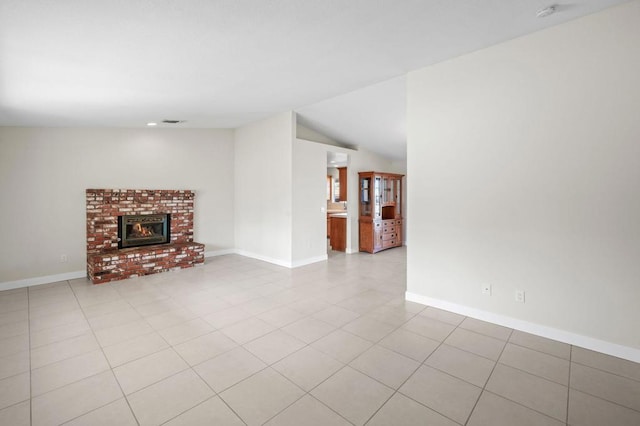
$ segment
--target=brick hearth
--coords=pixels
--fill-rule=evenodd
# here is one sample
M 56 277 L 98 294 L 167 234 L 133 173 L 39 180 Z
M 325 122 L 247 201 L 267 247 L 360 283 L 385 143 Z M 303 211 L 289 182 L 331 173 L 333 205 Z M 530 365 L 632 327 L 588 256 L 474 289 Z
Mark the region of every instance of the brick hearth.
M 176 269 L 187 268 L 204 262 L 204 245 L 193 241 L 193 218 L 195 194 L 189 190 L 141 190 L 119 189 L 86 189 L 87 233 L 87 273 L 92 282 L 96 284 Z M 167 214 L 171 214 L 171 242 L 167 244 L 148 246 L 118 250 L 117 220 L 118 216 L 136 214 Z

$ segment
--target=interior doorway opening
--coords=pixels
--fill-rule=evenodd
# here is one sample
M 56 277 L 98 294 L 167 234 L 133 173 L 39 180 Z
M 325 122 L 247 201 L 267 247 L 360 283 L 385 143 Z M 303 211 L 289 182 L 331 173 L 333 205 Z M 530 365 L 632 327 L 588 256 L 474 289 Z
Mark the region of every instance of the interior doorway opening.
M 327 215 L 327 251 L 328 255 L 337 254 L 336 252 L 346 252 L 349 228 L 348 223 L 348 177 L 348 171 L 349 155 L 341 152 L 327 151 L 327 193 L 326 197 L 327 205 L 326 211 Z

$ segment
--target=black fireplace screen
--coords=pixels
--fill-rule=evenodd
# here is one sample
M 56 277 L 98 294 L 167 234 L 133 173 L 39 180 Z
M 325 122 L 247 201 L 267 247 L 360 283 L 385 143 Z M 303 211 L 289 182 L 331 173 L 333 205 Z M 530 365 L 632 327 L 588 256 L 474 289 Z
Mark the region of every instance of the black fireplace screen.
M 170 243 L 170 214 L 151 214 L 149 215 L 126 215 L 118 217 L 118 248 L 125 248 L 148 245 Z

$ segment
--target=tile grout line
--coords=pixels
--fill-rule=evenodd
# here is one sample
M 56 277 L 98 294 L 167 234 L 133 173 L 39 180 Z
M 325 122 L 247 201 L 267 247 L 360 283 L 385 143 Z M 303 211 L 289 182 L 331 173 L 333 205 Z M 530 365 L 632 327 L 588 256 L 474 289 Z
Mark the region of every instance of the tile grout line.
M 550 383 L 562 386 L 568 388 L 570 387 L 568 383 L 566 385 L 550 379 L 531 372 L 518 367 L 515 367 L 511 365 L 498 361 L 496 361 L 496 363 L 510 368 L 534 377 L 541 379 Z
M 512 329 L 512 331 L 506 341 L 501 353 L 496 361 L 491 373 L 489 375 L 482 389 L 482 392 L 487 392 L 509 401 L 527 409 L 535 412 L 557 421 L 557 419 L 545 413 L 539 411 L 533 408 L 527 406 L 519 402 L 498 394 L 486 389 L 486 385 L 487 385 L 494 371 L 498 364 L 505 365 L 511 368 L 521 371 L 525 373 L 553 383 L 558 384 L 545 378 L 517 368 L 509 366 L 500 362 L 501 357 L 507 344 L 511 342 L 509 340 L 516 329 Z M 471 416 L 477 405 L 478 399 L 467 420 L 466 424 L 470 420 Z M 568 386 L 565 387 L 569 388 Z
M 289 325 L 304 319 L 312 317 L 313 313 L 303 317 L 299 319 L 274 330 L 268 333 L 269 334 L 274 331 L 280 331 L 291 337 L 306 344 L 297 350 L 270 364 L 265 363 L 266 367 L 259 370 L 247 377 L 229 386 L 220 392 L 218 395 L 223 402 L 241 419 L 243 418 L 232 409 L 224 399 L 221 394 L 226 391 L 239 384 L 267 369 L 270 369 L 301 390 L 305 393 L 299 398 L 298 398 L 290 404 L 278 412 L 273 416 L 266 421 L 269 421 L 281 413 L 301 399 L 306 395 L 308 395 L 322 403 L 321 401 L 311 395 L 310 392 L 303 389 L 289 378 L 285 376 L 279 371 L 272 367 L 273 365 L 294 354 L 308 347 L 312 347 L 314 349 L 311 344 L 327 336 L 328 334 L 321 337 L 317 339 L 310 343 L 305 342 L 290 334 L 286 332 L 283 328 Z M 264 363 L 264 361 L 251 352 L 251 351 L 244 347 L 245 344 L 249 343 L 267 335 L 266 334 L 249 341 L 244 344 L 238 344 L 238 347 L 242 347 L 242 348 L 250 353 Z M 347 364 L 344 364 L 342 368 L 339 369 L 324 380 L 321 383 L 325 381 L 330 377 L 331 377 L 343 368 Z M 341 417 L 344 418 L 344 417 L 329 407 L 327 407 Z M 329 333 L 330 334 L 337 330 L 336 328 Z M 252 318 L 258 318 L 255 314 Z M 220 354 L 211 359 L 217 358 Z M 283 305 L 284 307 L 289 306 L 287 305 Z M 341 363 L 341 361 L 335 360 Z M 324 355 L 330 356 L 326 354 Z M 323 405 L 327 405 L 323 403 Z M 322 351 L 319 352 L 323 353 Z
M 205 402 L 217 397 L 246 425 L 246 423 L 232 407 L 221 397 L 219 393 L 214 390 L 211 386 L 196 370 L 169 342 L 156 330 L 155 332 L 166 342 L 169 346 L 185 363 L 192 372 L 213 392 L 213 397 L 208 398 L 192 407 L 190 407 L 186 410 L 179 413 L 175 416 L 162 423 L 163 424 L 167 423 L 172 420 L 200 405 L 204 404 Z M 236 349 L 234 348 L 223 352 L 209 359 L 213 359 L 230 351 Z M 149 385 L 144 388 L 140 389 L 141 390 L 166 379 L 173 376 L 170 376 L 159 381 Z M 174 376 L 188 370 L 186 369 L 172 375 Z M 214 327 L 214 332 L 219 332 L 219 330 Z M 207 359 L 201 363 L 197 364 L 198 365 L 208 361 Z M 202 319 L 202 316 L 196 317 Z M 188 340 L 189 341 L 193 340 L 196 338 Z M 185 343 L 184 341 L 179 344 Z M 207 324 L 212 325 L 208 323 L 208 321 Z
M 371 421 L 384 406 L 398 393 L 400 393 L 399 390 L 415 373 L 424 363 L 428 359 L 430 355 L 434 352 L 444 343 L 444 339 L 418 366 L 397 388 L 393 390 L 392 394 L 385 400 L 383 404 L 379 406 L 366 421 L 365 424 Z M 384 337 L 374 344 L 374 347 L 381 341 L 392 333 L 396 331 L 401 329 L 406 323 L 417 316 L 427 308 L 425 307 L 420 311 L 414 314 L 413 316 Z M 406 355 L 393 351 L 393 352 L 406 357 Z M 448 337 L 453 331 L 453 330 L 446 336 Z M 425 405 L 415 401 L 423 406 Z M 366 375 L 366 373 L 362 372 L 361 373 Z M 410 332 L 409 329 L 405 331 Z M 406 358 L 413 359 L 408 357 Z M 416 334 L 418 333 L 413 333 Z M 380 346 L 383 347 L 385 346 Z M 356 370 L 359 371 L 361 370 Z M 438 413 L 441 414 L 443 413 Z
M 548 414 L 523 404 L 508 397 L 496 393 L 486 389 L 483 389 L 484 392 L 487 392 L 509 401 L 527 409 L 535 412 L 554 420 L 559 421 L 557 418 L 553 417 Z M 567 388 L 567 407 L 570 400 L 568 400 L 570 387 L 569 385 L 563 385 L 559 383 L 545 378 L 524 370 L 502 363 L 498 360 L 495 365 L 500 364 L 514 369 L 525 373 L 549 382 L 555 384 L 563 386 Z M 568 416 L 568 408 L 567 410 L 567 418 Z M 568 424 L 568 421 L 564 424 Z
M 618 402 L 603 398 L 601 396 L 595 395 L 584 390 L 577 389 L 569 386 L 569 390 L 573 390 L 603 401 L 604 401 L 617 406 L 640 414 L 640 410 L 635 409 L 621 404 Z
M 492 376 L 507 345 L 508 341 L 513 333 L 513 328 L 511 331 L 504 344 L 500 353 L 497 358 L 493 367 L 490 374 L 489 374 L 473 407 L 469 413 L 465 422 L 464 425 L 467 425 L 473 414 L 481 397 L 483 392 L 485 392 L 488 383 Z
M 361 337 L 343 329 L 342 327 L 338 327 L 326 335 L 322 336 L 315 340 L 309 343 L 303 342 L 307 345 L 297 350 L 277 361 L 267 366 L 270 368 L 297 387 L 303 390 L 306 393 L 300 397 L 277 413 L 274 416 L 267 420 L 267 422 L 275 417 L 284 411 L 296 402 L 301 399 L 306 395 L 308 395 L 315 400 L 319 401 L 322 404 L 348 422 L 354 424 L 322 401 L 312 395 L 311 392 L 312 391 L 337 374 L 341 371 L 346 367 L 349 367 L 382 385 L 391 389 L 393 389 L 385 384 L 361 371 L 350 366 L 349 363 L 354 360 L 365 352 L 376 346 L 378 342 L 388 335 L 392 333 L 401 327 L 400 325 L 394 329 L 388 333 L 376 342 L 372 342 L 369 340 Z M 298 352 L 302 350 L 307 347 L 310 347 L 315 350 L 317 350 L 325 355 L 342 364 L 342 367 L 337 370 L 331 374 L 311 389 L 310 391 L 300 388 L 300 386 L 293 382 L 279 371 L 272 367 L 272 365 L 291 355 Z M 312 347 L 311 345 L 316 342 L 338 330 L 340 330 L 346 333 L 362 339 L 368 342 L 373 344 L 363 352 L 347 363 L 344 363 L 340 360 L 336 359 L 332 356 Z M 313 318 L 323 322 L 325 322 L 312 316 L 318 312 L 314 312 L 300 319 L 301 320 L 307 318 Z M 345 326 L 356 320 L 361 318 L 367 314 L 365 313 L 343 325 Z M 395 392 L 377 409 L 379 410 L 395 393 Z M 334 304 L 328 302 L 330 306 L 328 307 L 335 306 L 342 308 Z M 382 304 L 374 308 L 368 311 L 370 311 L 386 304 Z M 279 330 L 286 333 L 286 331 L 281 328 L 277 330 Z M 367 421 L 371 420 L 369 418 Z M 331 324 L 329 325 L 335 326 Z M 228 387 L 231 388 L 232 386 Z
M 394 332 L 402 326 L 399 326 L 394 329 L 388 333 L 376 342 L 371 342 L 374 344 L 355 357 L 351 361 L 344 363 L 330 355 L 323 352 L 310 345 L 320 340 L 338 330 L 370 342 L 369 340 L 343 329 L 343 327 L 359 319 L 363 318 L 366 314 L 361 314 L 357 312 L 341 307 L 334 303 L 327 302 L 331 306 L 337 307 L 343 309 L 345 309 L 358 314 L 359 316 L 337 328 L 332 331 L 328 334 L 319 338 L 312 342 L 307 344 L 307 346 L 322 353 L 327 356 L 336 361 L 342 364 L 342 367 L 337 370 L 319 383 L 315 386 L 309 391 L 305 391 L 307 396 L 308 395 L 315 400 L 320 402 L 323 405 L 339 416 L 344 419 L 349 423 L 354 424 L 349 420 L 347 419 L 339 413 L 319 399 L 313 396 L 311 393 L 312 390 L 317 388 L 321 385 L 344 369 L 345 367 L 349 367 L 359 372 L 369 378 L 376 381 L 384 386 L 389 387 L 376 379 L 371 377 L 365 373 L 350 366 L 350 362 L 352 362 L 364 353 L 374 347 L 383 339 L 390 334 Z M 390 398 L 395 394 L 395 392 L 390 395 L 390 397 L 385 400 L 374 414 L 375 415 L 380 408 L 385 405 Z M 341 302 L 350 298 L 347 298 L 340 301 Z M 275 371 L 282 375 L 278 370 Z M 382 304 L 377 307 L 386 305 Z M 370 420 L 370 417 L 365 423 Z M 315 313 L 310 315 L 313 316 Z M 299 349 L 302 350 L 303 348 Z
M 494 362 L 498 362 L 498 361 L 483 355 L 481 355 L 466 349 L 458 347 L 444 341 L 440 342 L 442 343 L 434 350 L 434 352 L 443 344 L 453 348 L 469 354 L 474 355 L 489 361 Z M 407 331 L 429 339 L 434 340 L 434 339 L 421 335 L 417 333 L 406 330 Z M 508 342 L 504 341 L 505 345 L 505 347 Z M 445 339 L 449 337 L 449 334 Z
M 443 345 L 445 340 L 458 328 L 457 324 L 442 340 L 438 345 L 419 365 L 394 391 L 390 397 L 368 418 L 365 424 L 371 421 L 375 416 L 386 404 L 394 396 L 399 393 L 404 396 L 421 405 L 441 415 L 446 418 L 456 422 L 444 414 L 420 402 L 401 392 L 400 389 L 416 373 L 420 367 L 425 366 L 431 368 L 430 366 L 426 366 L 425 363 L 433 353 L 434 353 Z M 426 309 L 426 306 L 424 309 L 417 313 L 410 319 L 395 329 L 394 332 L 402 328 L 404 324 L 414 318 Z M 426 317 L 427 318 L 447 324 L 454 325 L 434 319 L 435 318 Z M 412 333 L 418 335 L 418 333 Z M 399 354 L 405 356 L 407 355 Z M 405 331 L 412 332 L 407 330 Z
M 626 406 L 618 402 L 610 400 L 598 395 L 593 394 L 584 390 L 581 390 L 571 386 L 571 376 L 570 375 L 568 387 L 569 391 L 574 390 L 590 396 L 630 410 L 636 412 L 640 413 L 640 410 Z M 622 376 L 611 372 L 577 362 L 571 360 L 570 365 L 570 374 L 571 372 L 571 368 L 574 363 L 580 365 L 584 367 L 589 368 L 621 378 L 637 382 L 637 381 L 633 379 L 626 376 Z M 572 344 L 572 349 L 570 355 L 572 360 L 573 350 L 574 346 Z
M 572 360 L 571 363 L 596 370 L 614 376 L 624 379 L 626 379 L 637 383 L 640 384 L 640 379 L 636 379 L 631 377 L 616 373 L 611 371 L 596 367 Z
M 322 401 L 315 397 L 308 391 L 307 391 L 298 385 L 279 371 L 269 366 L 267 367 L 271 369 L 292 384 L 303 391 L 303 393 L 301 396 L 268 419 L 261 424 L 265 424 L 273 419 L 306 396 L 308 396 L 312 398 L 325 406 L 330 410 L 339 416 L 344 419 L 349 423 L 354 424 L 332 408 L 327 405 Z M 339 371 L 345 366 L 339 369 L 333 374 L 328 377 L 325 381 L 330 377 L 331 377 Z M 314 387 L 312 390 L 316 388 Z M 302 350 L 303 348 L 299 349 Z
M 484 389 L 486 390 L 482 391 L 485 392 L 506 400 L 519 406 L 536 413 L 546 417 L 555 421 L 563 423 L 562 421 L 557 418 L 553 417 L 550 415 L 533 408 L 527 406 L 517 401 L 513 400 L 508 397 L 498 394 L 492 391 Z
M 506 342 L 512 345 L 520 348 L 527 349 L 545 355 L 561 360 L 566 361 L 570 361 L 570 356 L 569 359 L 558 356 L 535 348 L 512 342 L 513 341 L 508 341 Z
M 187 409 L 179 413 L 175 416 L 170 418 L 163 422 L 159 425 L 164 425 L 176 419 L 180 416 L 198 407 L 215 398 L 219 398 L 225 406 L 229 408 L 237 417 L 243 424 L 248 425 L 220 396 L 214 391 L 214 395 L 202 401 L 194 406 Z
M 90 323 L 82 306 L 73 287 L 70 284 L 69 286 L 82 312 L 85 319 L 89 325 L 89 327 L 94 338 L 99 347 L 103 357 L 107 362 L 109 369 L 121 392 L 123 398 L 126 402 L 133 417 L 139 426 L 140 423 L 128 400 L 124 391 L 114 372 L 112 367 L 106 355 L 102 346 L 98 340 L 94 330 Z M 96 408 L 96 409 L 101 408 L 116 401 L 112 401 L 104 405 Z M 80 417 L 92 411 L 95 411 L 95 409 L 79 415 L 76 418 Z M 120 295 L 115 288 L 113 289 Z M 125 302 L 130 303 L 126 299 Z M 102 372 L 95 374 L 102 374 Z M 114 288 L 109 284 L 111 288 Z M 74 420 L 70 419 L 67 421 Z
M 249 376 L 235 383 L 220 391 L 219 393 L 215 391 L 203 377 L 196 371 L 194 367 L 189 364 L 182 356 L 181 354 L 176 351 L 172 345 L 171 346 L 167 340 L 161 335 L 161 336 L 166 342 L 180 357 L 189 367 L 211 390 L 214 394 L 214 397 L 218 397 L 242 422 L 246 424 L 246 423 L 242 418 L 227 402 L 220 394 L 225 391 L 248 379 L 265 370 L 269 368 L 274 371 L 278 374 L 281 374 L 276 370 L 270 366 L 276 363 L 268 364 L 265 363 L 265 367 L 255 372 Z M 200 363 L 196 365 L 202 364 L 212 359 L 214 359 L 227 353 L 238 348 L 242 348 L 251 354 L 264 363 L 265 362 L 250 351 L 244 347 L 244 345 L 251 342 L 261 338 L 272 332 L 280 330 L 280 331 L 285 332 L 281 328 L 277 328 L 263 335 L 256 337 L 256 338 L 242 344 L 232 339 L 219 329 L 212 325 L 214 328 L 214 332 L 218 331 L 223 335 L 233 341 L 237 344 L 237 346 L 221 353 Z M 194 408 L 194 406 L 177 415 L 171 419 L 167 420 L 167 422 L 177 417 Z M 257 316 L 247 312 L 253 316 L 245 319 L 257 318 Z M 200 405 L 206 401 L 210 400 L 212 398 L 208 398 L 208 399 L 196 405 L 196 406 Z M 239 321 L 228 325 L 231 326 L 240 322 L 244 320 Z M 209 322 L 203 319 L 207 324 L 211 325 Z M 289 379 L 283 376 L 287 381 L 291 381 Z M 307 346 L 307 345 L 299 349 L 300 350 Z M 295 383 L 292 384 L 299 388 Z M 202 319 L 201 315 L 197 317 Z M 188 340 L 189 341 L 196 339 L 196 338 Z M 290 335 L 286 331 L 285 334 Z M 232 305 L 231 308 L 232 308 L 236 305 Z M 188 310 L 187 306 L 184 308 Z M 291 404 L 296 402 L 299 398 Z M 300 340 L 297 337 L 296 340 Z M 180 343 L 185 343 L 184 341 Z M 283 360 L 286 356 L 282 358 Z M 275 361 L 279 362 L 280 360 Z M 239 307 L 240 304 L 237 305 Z M 277 309 L 277 307 L 273 309 Z M 289 407 L 285 407 L 285 409 L 287 408 Z M 271 324 L 268 325 L 272 326 Z M 224 299 L 219 299 L 222 300 Z M 296 336 L 291 336 L 294 337 Z M 182 370 L 185 371 L 187 370 Z

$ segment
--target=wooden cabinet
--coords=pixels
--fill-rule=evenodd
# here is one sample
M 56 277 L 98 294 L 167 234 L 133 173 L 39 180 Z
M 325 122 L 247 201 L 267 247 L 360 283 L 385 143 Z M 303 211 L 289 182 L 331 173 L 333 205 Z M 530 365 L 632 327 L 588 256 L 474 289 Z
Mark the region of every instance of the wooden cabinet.
M 337 167 L 339 175 L 338 177 L 339 187 L 339 201 L 342 202 L 347 201 L 347 167 Z
M 330 245 L 332 250 L 339 251 L 346 251 L 346 216 L 331 215 L 329 218 L 330 230 Z
M 375 253 L 381 250 L 401 246 L 403 241 L 402 234 L 403 221 L 402 212 L 402 181 L 403 175 L 397 174 L 377 172 L 359 172 L 359 241 L 360 251 Z
M 330 238 L 330 231 L 331 227 L 330 218 L 328 214 L 327 215 L 327 238 Z

